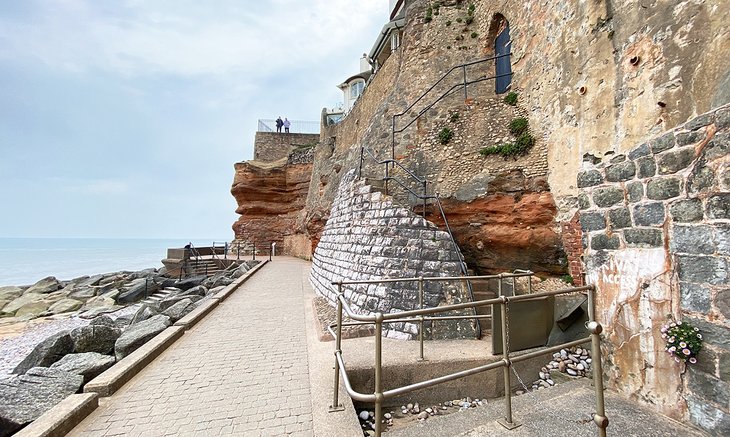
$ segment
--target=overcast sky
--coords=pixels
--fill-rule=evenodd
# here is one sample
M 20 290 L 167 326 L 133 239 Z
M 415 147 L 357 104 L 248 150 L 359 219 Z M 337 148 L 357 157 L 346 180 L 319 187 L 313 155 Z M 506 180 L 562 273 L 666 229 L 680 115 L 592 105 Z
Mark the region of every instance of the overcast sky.
M 336 85 L 359 70 L 359 56 L 370 49 L 382 25 L 387 22 L 387 0 L 9 0 L 0 3 L 0 237 L 51 237 L 232 238 L 231 224 L 236 220 L 236 202 L 230 194 L 234 162 L 251 159 L 257 119 L 284 118 L 318 121 L 322 107 L 332 107 L 343 99 Z

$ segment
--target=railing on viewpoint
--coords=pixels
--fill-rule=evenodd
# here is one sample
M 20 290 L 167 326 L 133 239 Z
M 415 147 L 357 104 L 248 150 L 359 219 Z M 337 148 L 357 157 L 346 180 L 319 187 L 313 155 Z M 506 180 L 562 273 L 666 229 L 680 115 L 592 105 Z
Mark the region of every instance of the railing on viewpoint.
M 596 413 L 592 416 L 600 437 L 605 437 L 609 419 L 605 416 L 600 343 L 601 325 L 595 321 L 595 287 L 591 285 L 537 293 L 507 296 L 502 295 L 502 280 L 506 278 L 531 277 L 533 272 L 519 273 L 465 277 L 422 277 L 360 281 L 340 281 L 331 283 L 337 287 L 337 321 L 328 328 L 335 339 L 335 353 L 333 402 L 330 408 L 331 412 L 342 410 L 338 394 L 340 376 L 349 396 L 357 401 L 375 404 L 375 436 L 381 437 L 383 419 L 382 406 L 385 401 L 397 396 L 501 367 L 503 371 L 505 399 L 505 417 L 497 421 L 509 430 L 520 425 L 513 420 L 511 397 L 511 370 L 512 364 L 534 358 L 566 348 L 591 342 L 592 356 L 593 380 L 596 396 Z M 423 321 L 436 321 L 487 318 L 492 316 L 465 315 L 437 317 L 433 314 L 489 305 L 499 305 L 501 314 L 502 360 L 431 379 L 392 389 L 383 391 L 382 360 L 382 336 L 384 323 L 414 322 L 419 328 L 420 358 L 423 359 Z M 578 292 L 588 294 L 588 321 L 585 326 L 590 335 L 580 339 L 516 356 L 510 355 L 508 310 L 510 303 Z M 419 309 L 387 314 L 362 315 L 353 311 L 343 293 L 343 285 L 394 283 L 392 282 L 419 282 Z M 342 348 L 342 326 L 375 325 L 375 340 L 374 393 L 360 393 L 353 390 L 345 365 Z M 434 281 L 467 281 L 490 280 L 499 278 L 499 294 L 497 298 L 430 308 L 423 308 L 423 297 L 424 283 Z M 343 310 L 354 322 L 343 323 Z
M 315 121 L 289 120 L 290 124 L 289 133 L 318 134 L 320 133 L 320 123 Z M 257 132 L 277 132 L 276 125 L 276 120 L 272 119 L 258 119 L 258 125 Z M 284 134 L 285 129 L 282 127 L 280 131 Z

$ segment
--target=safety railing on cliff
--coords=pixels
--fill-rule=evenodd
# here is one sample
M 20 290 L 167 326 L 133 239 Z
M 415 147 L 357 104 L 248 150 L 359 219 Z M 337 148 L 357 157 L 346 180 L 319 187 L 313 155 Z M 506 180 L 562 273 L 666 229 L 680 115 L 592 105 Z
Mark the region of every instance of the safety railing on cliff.
M 432 195 L 428 195 L 428 181 L 424 178 L 420 178 L 401 164 L 395 159 L 378 160 L 371 150 L 361 146 L 360 153 L 360 160 L 358 172 L 358 177 L 362 179 L 362 168 L 366 155 L 375 161 L 376 164 L 384 166 L 384 175 L 383 179 L 385 195 L 389 194 L 388 186 L 390 181 L 393 181 L 412 195 L 422 201 L 422 215 L 424 219 L 426 218 L 427 200 L 433 200 L 443 221 L 455 251 L 459 258 L 460 269 L 463 275 L 467 275 L 468 271 L 464 257 L 454 237 L 440 200 L 439 194 Z M 391 176 L 391 165 L 400 169 L 411 179 L 417 182 L 422 188 L 422 195 L 414 191 L 398 178 Z M 474 294 L 472 285 L 470 281 L 465 281 L 470 300 L 474 301 Z M 478 319 L 476 320 L 478 336 L 481 336 L 481 326 Z
M 320 134 L 320 123 L 315 121 L 289 120 L 290 124 L 289 132 L 293 133 L 316 134 Z M 270 119 L 258 119 L 258 125 L 257 132 L 277 132 L 276 125 L 276 120 Z M 280 131 L 284 132 L 283 126 Z
M 426 277 L 361 281 L 341 281 L 332 283 L 337 289 L 337 322 L 327 328 L 335 339 L 333 399 L 330 412 L 345 410 L 339 402 L 339 384 L 341 376 L 348 395 L 356 401 L 375 404 L 375 437 L 381 437 L 383 418 L 382 407 L 384 402 L 397 396 L 487 371 L 503 368 L 505 415 L 498 422 L 508 430 L 520 425 L 513 419 L 511 393 L 511 371 L 517 372 L 511 366 L 515 363 L 539 357 L 570 347 L 591 342 L 593 381 L 596 398 L 596 413 L 592 416 L 600 437 L 605 437 L 609 421 L 605 414 L 600 343 L 601 326 L 595 319 L 595 287 L 591 285 L 529 294 L 506 296 L 501 294 L 502 278 L 531 276 L 533 272 L 521 273 L 466 277 Z M 425 320 L 455 320 L 490 316 L 451 315 L 435 317 L 434 314 L 496 304 L 500 307 L 502 359 L 498 361 L 427 380 L 383 391 L 382 340 L 383 324 L 398 323 L 414 323 L 420 327 L 419 334 L 421 341 L 420 358 L 423 358 L 423 324 Z M 588 292 L 588 322 L 584 325 L 591 335 L 587 337 L 515 356 L 510 353 L 509 303 L 533 300 L 561 295 Z M 420 293 L 419 309 L 387 314 L 378 312 L 373 315 L 361 315 L 351 308 L 343 292 L 343 285 L 377 284 L 394 282 L 418 282 Z M 348 375 L 342 349 L 342 326 L 370 325 L 375 324 L 374 393 L 359 393 L 353 389 Z M 433 308 L 423 308 L 423 293 L 424 283 L 434 281 L 465 281 L 488 280 L 499 278 L 500 294 L 497 298 L 465 303 L 447 305 Z M 343 323 L 343 311 L 354 322 Z
M 449 95 L 463 87 L 465 101 L 469 97 L 468 86 L 478 83 L 490 80 L 495 80 L 502 77 L 512 76 L 512 72 L 504 74 L 491 76 L 483 75 L 473 79 L 468 79 L 467 74 L 467 68 L 475 65 L 486 64 L 504 57 L 509 57 L 512 53 L 508 53 L 477 60 L 455 66 L 441 76 L 441 78 L 425 91 L 416 99 L 403 111 L 392 116 L 391 157 L 391 159 L 395 159 L 395 135 L 402 132 L 413 124 L 425 113 L 439 102 Z M 446 82 L 448 78 L 456 78 L 455 72 L 461 73 L 461 77 L 459 81 L 451 86 L 423 108 L 419 110 L 415 117 L 410 120 L 407 124 L 399 129 L 396 129 L 396 120 L 405 115 L 427 96 L 435 90 L 440 85 Z

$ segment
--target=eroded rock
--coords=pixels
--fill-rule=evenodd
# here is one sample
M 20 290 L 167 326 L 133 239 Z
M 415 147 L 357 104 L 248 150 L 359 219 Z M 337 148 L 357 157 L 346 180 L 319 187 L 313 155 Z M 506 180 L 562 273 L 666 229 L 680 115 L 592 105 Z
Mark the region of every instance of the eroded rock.
M 171 325 L 170 317 L 163 315 L 155 315 L 149 319 L 130 325 L 117 340 L 115 344 L 115 354 L 118 361 L 130 354 L 149 340 L 164 330 Z

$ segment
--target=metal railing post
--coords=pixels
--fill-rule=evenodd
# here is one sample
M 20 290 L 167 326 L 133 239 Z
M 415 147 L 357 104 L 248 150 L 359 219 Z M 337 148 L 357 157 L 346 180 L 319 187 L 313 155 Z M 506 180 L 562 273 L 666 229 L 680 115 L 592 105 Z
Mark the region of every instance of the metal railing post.
M 335 357 L 334 376 L 333 397 L 333 401 L 329 408 L 329 412 L 343 411 L 344 409 L 343 405 L 339 403 L 339 362 L 337 358 L 337 353 L 341 354 L 342 321 L 342 315 L 343 309 L 341 300 L 339 298 L 342 294 L 342 283 L 341 280 L 338 284 L 337 315 L 337 334 L 335 340 L 336 344 Z
M 513 421 L 512 415 L 511 396 L 511 375 L 510 377 L 511 363 L 509 353 L 507 335 L 508 324 L 507 321 L 507 298 L 501 295 L 502 301 L 500 305 L 502 337 L 503 359 L 505 364 L 503 368 L 503 373 L 505 397 L 505 413 L 504 424 L 501 420 L 500 422 L 505 428 L 510 429 L 516 427 Z M 499 288 L 501 289 L 501 283 L 502 279 L 500 277 L 500 284 Z
M 589 311 L 589 322 L 585 325 L 591 333 L 591 340 L 593 377 L 593 382 L 596 394 L 596 413 L 593 417 L 594 422 L 598 428 L 598 435 L 601 437 L 606 437 L 606 429 L 609 425 L 609 421 L 605 414 L 605 409 L 603 387 L 602 362 L 600 344 L 600 335 L 602 331 L 602 325 L 595 321 L 595 286 L 588 291 Z
M 253 242 L 252 257 L 253 255 L 252 260 L 256 261 L 256 251 L 255 240 L 254 238 Z
M 420 349 L 419 360 L 424 361 L 424 317 L 421 315 L 419 318 L 419 337 Z M 423 309 L 424 305 L 424 282 L 423 276 L 420 276 L 418 284 L 419 290 L 419 309 Z
M 270 243 L 269 257 L 269 261 L 272 261 L 272 255 L 273 247 L 273 243 Z
M 385 182 L 384 186 L 385 190 L 385 194 L 388 195 L 389 174 L 389 164 L 387 161 L 385 164 L 385 173 L 384 182 Z
M 381 437 L 382 429 L 382 406 L 383 402 L 382 383 L 382 330 L 384 317 L 382 313 L 379 312 L 375 314 L 375 346 L 376 350 L 375 359 L 375 386 L 374 390 L 375 400 L 375 437 Z
M 466 70 L 466 66 L 464 65 L 462 66 L 463 72 L 463 80 L 464 92 L 464 96 L 465 100 L 468 99 L 467 86 Z
M 425 220 L 426 216 L 426 212 L 427 196 L 427 182 L 425 178 L 424 177 L 423 184 L 423 217 Z

